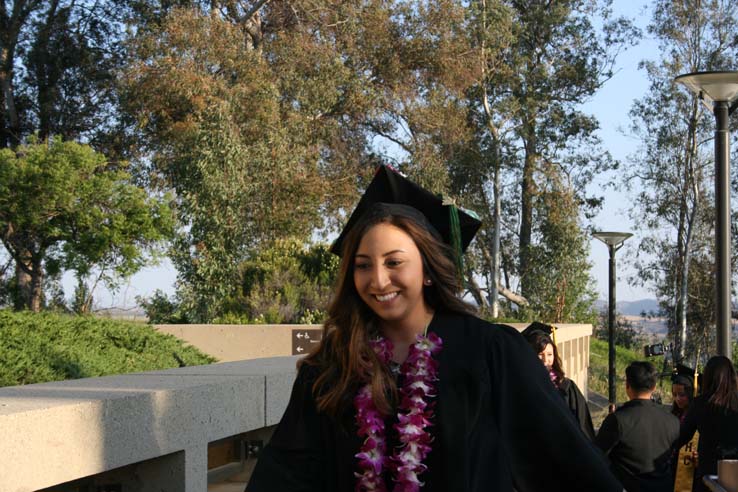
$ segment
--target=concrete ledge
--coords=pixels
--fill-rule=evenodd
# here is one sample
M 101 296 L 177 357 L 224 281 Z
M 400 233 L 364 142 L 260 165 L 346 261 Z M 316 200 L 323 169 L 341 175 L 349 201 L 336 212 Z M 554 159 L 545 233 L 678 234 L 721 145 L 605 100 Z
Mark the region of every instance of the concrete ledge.
M 22 386 L 0 388 L 0 460 L 3 470 L 0 474 L 0 492 L 27 492 L 101 473 L 131 464 L 183 451 L 184 462 L 179 473 L 185 475 L 175 482 L 185 484 L 170 489 L 201 492 L 207 489 L 207 446 L 209 442 L 272 425 L 278 421 L 287 403 L 296 372 L 297 357 L 276 358 L 234 362 L 161 371 Z
M 312 329 L 322 329 L 322 325 L 220 325 L 216 324 L 208 325 L 191 325 L 154 325 L 156 330 L 176 337 L 223 362 L 262 358 L 285 356 L 292 354 L 292 333 L 297 330 Z
M 230 362 L 151 372 L 12 387 L 0 388 L 0 492 L 28 492 L 51 487 L 55 490 L 69 490 L 68 485 L 57 489 L 57 485 L 112 471 L 117 476 L 136 474 L 126 482 L 138 484 L 124 490 L 134 492 L 203 492 L 208 490 L 208 443 L 247 433 L 266 433 L 279 421 L 287 404 L 296 374 L 297 355 Z M 585 394 L 591 325 L 560 325 L 556 339 L 568 377 L 575 380 Z M 206 327 L 199 327 L 198 338 L 208 341 L 211 353 L 236 342 L 233 337 L 222 340 Z M 279 350 L 288 352 L 291 331 L 300 327 L 283 325 L 268 335 L 281 340 Z M 250 331 L 238 326 L 229 326 L 234 338 L 239 331 L 250 338 L 268 328 L 263 326 Z M 521 330 L 527 325 L 512 325 Z M 265 346 L 277 346 L 264 340 Z M 134 472 L 127 468 L 137 464 Z

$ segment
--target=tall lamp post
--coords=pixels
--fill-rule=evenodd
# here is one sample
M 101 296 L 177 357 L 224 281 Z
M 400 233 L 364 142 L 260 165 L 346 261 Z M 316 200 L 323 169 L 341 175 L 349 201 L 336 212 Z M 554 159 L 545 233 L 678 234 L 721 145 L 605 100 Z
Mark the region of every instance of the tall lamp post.
M 738 71 L 712 71 L 691 73 L 678 76 L 675 81 L 684 85 L 698 95 L 702 101 L 714 114 L 716 122 L 715 137 L 715 189 L 716 211 L 715 235 L 716 247 L 716 310 L 717 354 L 731 358 L 731 255 L 730 192 L 729 139 L 729 117 L 738 105 Z
M 608 358 L 608 396 L 610 411 L 613 411 L 616 400 L 615 373 L 615 354 L 614 331 L 616 320 L 616 271 L 615 254 L 622 246 L 625 240 L 632 236 L 632 233 L 616 232 L 594 232 L 593 236 L 607 245 L 609 252 L 609 289 L 608 312 L 608 343 L 609 347 Z

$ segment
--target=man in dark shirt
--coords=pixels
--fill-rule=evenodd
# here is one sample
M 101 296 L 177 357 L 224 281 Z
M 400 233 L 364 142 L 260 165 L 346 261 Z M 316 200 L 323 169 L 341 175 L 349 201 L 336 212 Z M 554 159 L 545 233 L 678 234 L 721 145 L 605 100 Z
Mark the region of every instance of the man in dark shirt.
M 630 400 L 605 419 L 594 442 L 610 457 L 612 471 L 619 479 L 628 492 L 671 492 L 673 488 L 672 477 L 669 460 L 673 443 L 678 439 L 680 427 L 678 418 L 670 414 L 665 408 L 650 400 L 659 375 L 651 362 L 632 362 L 626 369 L 626 391 Z

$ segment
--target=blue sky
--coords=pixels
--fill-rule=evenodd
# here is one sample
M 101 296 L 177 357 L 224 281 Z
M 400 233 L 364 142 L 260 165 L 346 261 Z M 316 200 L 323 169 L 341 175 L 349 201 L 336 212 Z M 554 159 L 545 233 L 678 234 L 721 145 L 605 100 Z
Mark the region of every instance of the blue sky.
M 644 36 L 639 45 L 622 53 L 617 60 L 615 74 L 591 101 L 584 102 L 584 110 L 598 117 L 601 125 L 600 135 L 606 149 L 626 166 L 628 156 L 637 151 L 638 142 L 627 134 L 629 122 L 628 112 L 633 100 L 644 96 L 648 86 L 645 74 L 637 69 L 639 62 L 645 58 L 654 59 L 658 56 L 657 44 L 646 36 L 645 28 L 649 20 L 649 14 L 643 7 L 649 3 L 641 0 L 614 0 L 613 5 L 615 13 L 633 18 L 644 31 Z M 101 288 L 96 295 L 96 308 L 135 306 L 135 296 L 147 296 L 157 289 L 173 294 L 176 272 L 169 261 L 165 259 L 160 266 L 146 268 L 131 278 L 113 295 Z M 638 232 L 634 230 L 628 217 L 627 207 L 630 201 L 628 195 L 610 190 L 600 190 L 601 186 L 614 179 L 614 174 L 608 173 L 599 177 L 593 185 L 592 191 L 604 194 L 605 199 L 603 209 L 593 221 L 596 229 L 631 232 L 635 235 L 626 242 L 626 248 L 634 246 L 638 239 Z M 608 277 L 608 253 L 605 245 L 593 239 L 590 248 L 590 260 L 593 266 L 592 271 L 601 299 L 607 299 Z M 633 273 L 624 260 L 625 248 L 618 253 L 618 272 L 617 301 L 629 301 L 653 297 L 647 289 L 629 285 L 626 278 Z M 76 283 L 68 274 L 64 280 L 65 293 L 70 296 Z
M 627 165 L 628 157 L 638 151 L 638 141 L 628 134 L 629 118 L 628 113 L 634 100 L 643 97 L 649 86 L 644 72 L 638 69 L 638 64 L 645 59 L 656 59 L 658 55 L 657 43 L 646 34 L 646 27 L 650 19 L 650 13 L 645 9 L 648 2 L 642 1 L 617 0 L 613 2 L 614 12 L 633 18 L 645 35 L 638 45 L 621 54 L 617 61 L 615 74 L 604 86 L 593 99 L 584 105 L 584 110 L 598 117 L 601 126 L 600 135 L 607 150 L 623 165 Z M 636 245 L 639 239 L 639 232 L 633 228 L 628 216 L 628 210 L 631 200 L 627 194 L 610 190 L 602 190 L 601 186 L 615 179 L 614 173 L 607 173 L 595 181 L 593 190 L 602 193 L 605 198 L 603 209 L 594 220 L 593 224 L 597 230 L 627 232 L 634 234 L 616 255 L 618 276 L 617 301 L 628 301 L 654 297 L 647 289 L 628 284 L 627 277 L 633 275 L 633 270 L 628 267 L 623 253 Z M 608 299 L 608 268 L 609 256 L 607 248 L 603 243 L 593 239 L 590 248 L 590 260 L 593 266 L 592 271 L 601 299 Z

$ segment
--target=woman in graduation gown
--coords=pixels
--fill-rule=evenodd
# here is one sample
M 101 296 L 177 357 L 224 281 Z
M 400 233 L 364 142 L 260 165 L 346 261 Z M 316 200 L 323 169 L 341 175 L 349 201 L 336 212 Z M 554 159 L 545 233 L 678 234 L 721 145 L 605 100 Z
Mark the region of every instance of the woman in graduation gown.
M 577 422 L 580 428 L 589 439 L 594 442 L 595 434 L 590 412 L 585 398 L 574 381 L 565 376 L 557 346 L 550 335 L 553 331 L 553 326 L 538 322 L 534 322 L 525 329 L 522 333 L 548 372 L 550 379 L 563 398 L 567 406 Z
M 606 492 L 622 490 L 603 457 L 578 429 L 545 371 L 520 334 L 511 327 L 491 324 L 475 317 L 457 295 L 460 289 L 454 254 L 447 242 L 463 250 L 480 224 L 474 218 L 441 203 L 439 199 L 388 168 L 381 166 L 334 247 L 342 258 L 337 286 L 324 328 L 324 337 L 317 350 L 301 361 L 288 407 L 269 444 L 263 449 L 246 491 L 250 492 L 449 491 L 470 492 L 591 491 Z
M 698 455 L 692 488 L 693 492 L 710 492 L 708 486 L 703 483 L 702 476 L 717 474 L 717 461 L 723 458 L 723 452 L 732 458 L 738 451 L 738 377 L 730 359 L 724 356 L 713 356 L 708 361 L 703 371 L 702 394 L 694 399 L 681 426 L 677 449 L 690 442 L 695 432 L 699 431 L 697 450 Z

